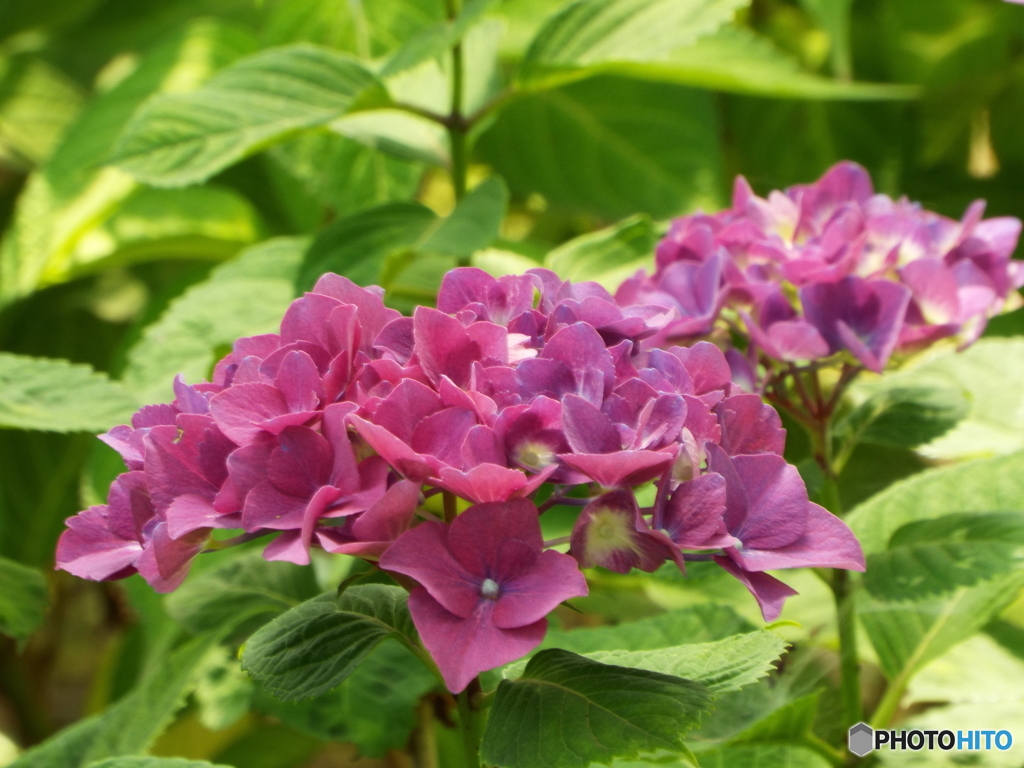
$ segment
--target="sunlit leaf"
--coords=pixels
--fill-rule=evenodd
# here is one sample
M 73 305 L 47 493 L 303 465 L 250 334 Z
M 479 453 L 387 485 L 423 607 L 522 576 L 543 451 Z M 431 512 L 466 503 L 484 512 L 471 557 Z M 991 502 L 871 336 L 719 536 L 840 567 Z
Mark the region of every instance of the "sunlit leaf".
M 145 403 L 166 401 L 170 397 L 173 378 L 180 373 L 190 384 L 206 379 L 218 353 L 242 336 L 276 332 L 292 296 L 292 282 L 307 241 L 300 238 L 276 238 L 248 249 L 235 259 L 216 268 L 206 280 L 193 286 L 173 302 L 156 322 L 148 326 L 128 354 L 128 362 L 121 381 Z
M 691 43 L 699 37 L 712 32 L 731 19 L 736 10 L 747 5 L 749 0 L 576 0 L 554 15 L 540 30 L 526 54 L 523 65 L 523 77 L 535 77 L 542 69 L 558 67 L 583 67 L 612 62 L 637 61 L 655 61 L 665 58 L 674 50 Z
M 696 207 L 718 208 L 721 172 L 716 119 L 710 95 L 672 85 L 612 77 L 597 77 L 560 88 L 527 95 L 510 102 L 499 114 L 491 128 L 481 136 L 477 150 L 505 178 L 513 189 L 524 194 L 538 192 L 553 203 L 605 216 L 621 217 L 644 211 L 655 217 L 668 217 Z
M 7 427 L 63 432 L 84 431 L 101 431 L 126 420 L 135 408 L 135 401 L 122 386 L 85 365 L 74 365 L 63 360 L 36 358 L 0 352 L 0 426 Z
M 606 664 L 651 671 L 697 681 L 716 694 L 737 690 L 754 682 L 768 674 L 785 649 L 785 641 L 771 632 L 761 631 L 752 633 L 736 635 L 713 642 L 687 644 L 648 650 L 601 650 L 581 654 L 586 658 Z M 520 662 L 506 668 L 505 679 L 514 679 L 522 674 L 527 662 Z
M 5 63 L 0 57 L 0 156 L 6 155 L 30 165 L 38 165 L 47 159 L 64 133 L 77 115 L 82 105 L 82 98 L 78 87 L 60 72 L 41 59 L 15 59 Z
M 253 40 L 233 27 L 205 20 L 191 23 L 185 30 L 177 33 L 143 57 L 138 67 L 115 87 L 90 101 L 67 133 L 43 168 L 31 176 L 18 200 L 13 225 L 0 243 L 0 304 L 35 291 L 50 276 L 62 280 L 74 274 L 74 255 L 83 237 L 99 228 L 137 188 L 131 177 L 117 169 L 101 168 L 118 136 L 138 105 L 155 92 L 188 90 L 197 86 L 217 69 L 252 49 Z
M 549 253 L 546 259 L 546 265 L 564 279 L 576 281 L 585 280 L 596 281 L 612 292 L 626 279 L 641 269 L 652 270 L 654 248 L 657 241 L 657 234 L 649 217 L 641 215 L 623 221 L 610 227 L 583 235 L 568 241 Z
M 182 186 L 200 182 L 244 157 L 283 140 L 302 129 L 326 124 L 346 113 L 359 98 L 379 85 L 373 74 L 355 59 L 323 47 L 299 45 L 267 50 L 249 57 L 223 70 L 195 91 L 152 98 L 135 114 L 114 148 L 111 161 L 143 182 L 160 186 Z
M 968 586 L 1008 571 L 1024 561 L 1024 513 L 990 513 L 986 514 L 953 514 L 933 519 L 909 523 L 896 530 L 886 550 L 868 555 L 865 585 L 875 597 L 886 600 L 920 600 Z

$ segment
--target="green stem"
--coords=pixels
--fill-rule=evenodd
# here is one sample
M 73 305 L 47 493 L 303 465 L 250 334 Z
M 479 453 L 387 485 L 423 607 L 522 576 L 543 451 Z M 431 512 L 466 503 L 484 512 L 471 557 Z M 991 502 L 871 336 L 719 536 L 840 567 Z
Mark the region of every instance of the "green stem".
M 466 120 L 462 112 L 464 85 L 464 68 L 462 42 L 457 42 L 452 48 L 452 81 L 450 113 L 446 121 L 450 140 L 451 160 L 450 170 L 456 200 L 461 199 L 466 193 L 468 168 L 466 138 L 470 123 Z M 460 11 L 460 0 L 446 0 L 446 9 L 449 20 L 456 19 Z
M 482 733 L 483 718 L 478 703 L 475 699 L 480 690 L 479 678 L 475 678 L 463 692 L 459 694 L 456 699 L 465 760 L 465 768 L 480 768 L 479 750 Z
M 417 711 L 417 727 L 414 739 L 417 768 L 439 768 L 434 712 L 434 702 L 430 696 L 421 699 Z
M 863 716 L 861 694 L 860 669 L 857 641 L 857 629 L 855 599 L 855 585 L 848 571 L 843 569 L 832 569 L 831 585 L 836 608 L 839 643 L 841 681 L 840 692 L 844 719 L 843 724 L 845 728 L 861 721 Z M 825 507 L 839 518 L 843 512 L 833 449 L 832 421 L 835 401 L 826 404 L 822 395 L 818 370 L 814 368 L 810 371 L 812 388 L 816 402 L 814 428 L 809 431 L 815 458 L 825 476 L 819 499 Z
M 839 639 L 841 682 L 841 698 L 844 715 L 844 727 L 848 727 L 861 721 L 863 716 L 860 683 L 860 669 L 857 645 L 857 631 L 854 587 L 848 571 L 840 569 L 834 569 L 832 587 L 836 605 Z
M 451 149 L 451 174 L 456 200 L 461 199 L 466 193 L 468 168 L 466 139 L 467 125 L 462 113 L 463 85 L 464 78 L 462 46 L 460 42 L 452 48 L 452 105 L 448 127 Z
M 456 497 L 451 493 L 445 490 L 442 497 L 443 501 L 444 519 L 446 523 L 450 523 L 457 517 L 457 504 Z

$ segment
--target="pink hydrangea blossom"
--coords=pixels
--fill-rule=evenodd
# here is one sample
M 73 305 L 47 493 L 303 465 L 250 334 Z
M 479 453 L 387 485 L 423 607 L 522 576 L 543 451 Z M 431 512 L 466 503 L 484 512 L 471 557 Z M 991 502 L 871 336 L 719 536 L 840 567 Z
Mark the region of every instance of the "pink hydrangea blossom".
M 687 347 L 653 348 L 720 301 L 721 296 L 675 305 L 640 304 L 623 308 L 598 284 L 565 282 L 545 269 L 499 279 L 467 267 L 447 274 L 434 307 L 420 307 L 408 318 L 385 307 L 380 289 L 365 289 L 329 274 L 287 310 L 279 334 L 240 339 L 215 368 L 211 383 L 175 386 L 175 402 L 141 409 L 130 426 L 118 427 L 102 438 L 120 452 L 129 470 L 114 482 L 107 505 L 90 508 L 70 520 L 58 548 L 58 566 L 88 579 L 112 579 L 138 572 L 160 591 L 174 590 L 217 529 L 236 529 L 244 539 L 267 536 L 266 558 L 307 564 L 314 549 L 363 557 L 403 580 L 414 579 L 409 605 L 423 641 L 453 691 L 461 690 L 477 673 L 520 657 L 541 642 L 549 612 L 564 600 L 587 594 L 581 567 L 654 570 L 664 563 L 713 558 L 752 590 L 770 620 L 791 591 L 763 570 L 810 565 L 863 569 L 859 545 L 843 523 L 809 502 L 800 476 L 781 459 L 786 434 L 775 411 L 733 384 L 727 356 L 707 341 Z M 566 556 L 541 541 L 540 515 L 556 503 L 582 507 Z M 819 335 L 824 346 L 848 331 L 884 357 L 858 311 L 836 315 Z M 441 493 L 467 501 L 470 508 L 441 522 L 426 507 L 426 498 Z M 651 482 L 658 488 L 654 507 L 640 507 L 634 491 Z M 890 316 L 883 301 L 876 312 Z
M 743 177 L 737 177 L 731 207 L 714 215 L 696 214 L 677 219 L 658 247 L 655 273 L 639 273 L 621 286 L 616 297 L 623 305 L 656 305 L 674 309 L 678 316 L 645 342 L 649 346 L 661 346 L 710 334 L 727 308 L 734 326 L 741 323 L 755 350 L 781 362 L 813 360 L 844 352 L 872 371 L 881 371 L 894 352 L 913 350 L 942 338 L 956 336 L 965 345 L 979 338 L 989 318 L 1018 301 L 1015 290 L 1024 284 L 1024 263 L 1011 260 L 1021 229 L 1021 221 L 1010 217 L 983 219 L 984 202 L 974 202 L 958 222 L 928 211 L 902 197 L 899 201 L 875 192 L 867 172 L 853 162 L 841 162 L 818 181 L 757 197 Z

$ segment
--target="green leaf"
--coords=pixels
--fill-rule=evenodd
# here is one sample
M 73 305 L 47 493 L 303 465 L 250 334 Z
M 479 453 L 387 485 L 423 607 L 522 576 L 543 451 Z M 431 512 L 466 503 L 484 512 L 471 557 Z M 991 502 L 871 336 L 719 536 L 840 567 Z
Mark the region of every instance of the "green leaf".
M 378 109 L 355 113 L 338 119 L 329 124 L 329 128 L 336 133 L 384 153 L 406 160 L 420 161 L 441 167 L 447 167 L 450 161 L 449 139 L 446 130 L 437 123 L 407 112 L 391 109 Z
M 852 72 L 850 37 L 851 8 L 853 0 L 801 0 L 801 4 L 816 20 L 830 38 L 832 69 L 836 77 L 850 79 Z
M 781 51 L 768 39 L 746 28 L 729 25 L 713 34 L 702 37 L 693 44 L 675 51 L 663 61 L 637 64 L 622 64 L 601 68 L 606 71 L 638 78 L 748 95 L 793 99 L 884 100 L 914 98 L 918 92 L 914 87 L 900 85 L 853 82 L 833 79 L 802 69 L 796 60 Z
M 20 161 L 28 165 L 38 165 L 48 158 L 63 134 L 76 117 L 82 105 L 82 98 L 78 87 L 61 73 L 41 59 L 16 59 L 7 63 L 0 57 L 0 157 L 6 155 L 16 162 Z
M 436 215 L 423 205 L 413 202 L 396 202 L 369 209 L 338 220 L 321 232 L 305 254 L 295 283 L 300 291 L 311 289 L 321 274 L 332 272 L 345 276 L 362 285 L 369 285 L 378 282 L 386 256 L 397 249 L 411 247 L 419 240 L 436 219 Z
M 729 744 L 768 743 L 776 743 L 783 742 L 798 743 L 810 736 L 818 708 L 820 693 L 814 693 L 786 702 L 765 716 L 759 719 L 729 739 Z
M 67 262 L 53 261 L 42 275 L 42 282 L 49 284 L 61 282 L 85 273 L 138 262 L 167 258 L 223 260 L 235 254 L 243 247 L 259 239 L 262 228 L 259 216 L 252 204 L 240 194 L 228 188 L 204 187 L 191 190 L 168 190 L 141 188 L 129 196 L 111 217 L 93 229 L 83 232 Z
M 26 639 L 42 623 L 48 599 L 46 581 L 38 569 L 30 568 L 5 558 L 0 558 L 0 632 L 21 641 Z
M 1003 454 L 1024 449 L 1024 338 L 992 338 L 980 340 L 963 353 L 948 349 L 903 372 L 898 372 L 888 377 L 895 387 L 905 380 L 918 384 L 959 389 L 967 393 L 971 405 L 966 416 L 956 427 L 920 449 L 921 453 L 932 459 L 949 460 Z
M 468 0 L 454 20 L 447 20 L 424 28 L 415 33 L 386 63 L 380 73 L 382 77 L 388 77 L 415 66 L 423 61 L 440 56 L 459 42 L 473 24 L 475 24 L 496 0 Z
M 1024 511 L 1024 452 L 990 459 L 984 459 L 953 466 L 927 470 L 895 484 L 854 509 L 846 520 L 868 553 L 883 551 L 896 529 L 910 522 L 932 519 L 954 513 L 981 513 L 993 510 Z
M 545 261 L 546 265 L 564 279 L 573 281 L 586 280 L 596 281 L 612 292 L 626 279 L 640 269 L 651 269 L 657 234 L 650 218 L 641 214 L 606 228 L 583 235 L 568 241 L 549 253 Z
M 718 694 L 738 690 L 764 677 L 774 669 L 774 664 L 785 651 L 786 642 L 774 633 L 762 630 L 707 643 L 693 643 L 662 649 L 638 651 L 600 651 L 586 654 L 587 658 L 607 664 L 652 671 L 696 681 L 704 685 L 713 693 Z
M 66 432 L 83 431 L 98 432 L 127 420 L 136 407 L 134 400 L 122 386 L 88 366 L 55 359 L 36 358 L 0 352 L 0 427 Z
M 691 43 L 701 36 L 712 32 L 731 19 L 737 9 L 748 5 L 749 0 L 576 0 L 554 15 L 542 28 L 527 51 L 522 68 L 522 78 L 529 79 L 545 69 L 590 66 L 612 62 L 661 60 L 676 49 Z
M 756 745 L 731 746 L 710 752 L 700 753 L 700 764 L 702 768 L 826 768 L 832 764 L 827 760 L 806 747 L 776 744 L 760 744 Z
M 934 519 L 908 523 L 895 531 L 886 551 L 868 555 L 865 585 L 876 598 L 892 601 L 924 599 L 977 583 L 1010 570 L 1021 562 L 1024 543 L 1024 513 L 992 513 L 988 514 L 952 514 Z
M 346 113 L 359 99 L 380 86 L 374 75 L 355 59 L 328 49 L 309 45 L 299 45 L 267 50 L 243 59 L 214 76 L 200 88 L 188 93 L 159 96 L 147 102 L 133 117 L 114 149 L 111 161 L 141 181 L 158 186 L 181 186 L 201 182 L 228 166 L 303 129 L 323 125 Z
M 340 597 L 329 593 L 295 607 L 258 631 L 246 644 L 243 656 L 243 668 L 255 677 L 267 691 L 284 701 L 295 701 L 320 695 L 340 684 L 376 646 L 389 637 L 409 644 L 416 635 L 406 604 L 407 595 L 401 588 L 381 585 L 359 585 L 348 588 Z
M 267 562 L 258 551 L 238 557 L 221 566 L 190 578 L 166 599 L 166 607 L 169 614 L 190 632 L 196 633 L 225 626 L 237 626 L 243 623 L 264 622 L 295 607 L 319 592 L 312 569 L 283 562 Z
M 135 71 L 109 91 L 91 99 L 43 168 L 29 179 L 18 200 L 13 224 L 0 245 L 0 303 L 7 302 L 36 290 L 48 280 L 63 280 L 76 273 L 72 255 L 79 249 L 82 238 L 98 229 L 137 188 L 129 175 L 111 168 L 101 168 L 120 132 L 138 106 L 150 95 L 159 91 L 183 91 L 195 87 L 217 69 L 254 48 L 254 41 L 234 28 L 205 20 L 194 22 L 146 54 Z
M 298 289 L 307 290 L 326 272 L 336 272 L 364 285 L 378 282 L 393 292 L 405 293 L 414 299 L 430 302 L 437 289 L 441 275 L 454 264 L 449 259 L 465 258 L 490 244 L 498 235 L 508 202 L 508 191 L 501 179 L 493 176 L 480 184 L 462 199 L 448 217 L 438 217 L 426 207 L 416 203 L 394 203 L 370 209 L 337 221 L 319 235 L 307 253 L 297 279 Z M 416 271 L 438 261 L 437 256 L 444 257 L 440 271 L 435 269 L 424 274 Z M 417 258 L 421 254 L 427 255 L 427 259 Z M 388 265 L 388 256 L 394 257 Z
M 86 763 L 105 758 L 138 753 L 146 750 L 171 721 L 174 715 L 184 704 L 185 697 L 194 685 L 206 655 L 217 642 L 217 634 L 211 633 L 196 637 L 175 650 L 155 672 L 130 694 L 122 699 L 102 716 L 98 730 L 86 756 Z
M 185 697 L 194 683 L 206 654 L 217 642 L 217 635 L 207 634 L 195 638 L 177 649 L 137 688 L 100 716 L 81 721 L 25 753 L 12 763 L 11 768 L 81 768 L 103 759 L 144 752 L 168 724 L 183 704 Z
M 900 448 L 913 448 L 929 442 L 948 432 L 967 414 L 970 404 L 959 387 L 923 384 L 915 385 L 913 381 L 904 378 L 896 382 L 881 379 L 859 390 L 856 394 L 864 394 L 868 398 L 837 423 L 835 429 L 837 436 L 851 448 L 858 442 L 877 444 Z
M 764 677 L 774 669 L 774 664 L 785 651 L 786 642 L 772 632 L 759 631 L 705 643 L 693 643 L 649 650 L 605 650 L 588 652 L 580 655 L 598 662 L 629 668 L 641 669 L 696 681 L 706 686 L 712 693 L 719 694 L 738 690 Z M 521 675 L 528 662 L 523 661 L 509 666 L 504 673 L 505 679 L 513 679 Z
M 324 132 L 307 132 L 290 141 L 271 149 L 268 156 L 300 185 L 305 192 L 338 216 L 348 216 L 358 211 L 389 202 L 408 199 L 415 194 L 424 170 L 422 163 L 397 158 L 374 147 L 371 141 L 362 142 Z M 307 202 L 285 198 L 289 206 L 305 206 L 299 213 L 308 217 L 314 228 L 320 228 L 325 214 Z M 377 110 L 350 116 L 374 115 L 383 111 Z M 284 188 L 279 196 L 288 196 L 290 190 Z
M 878 656 L 881 667 L 886 676 L 903 684 L 926 663 L 938 657 L 982 628 L 1017 597 L 1024 582 L 1024 574 L 1018 572 L 969 588 L 962 588 L 950 598 L 916 602 L 908 605 L 883 602 L 864 596 L 858 607 L 858 613 Z
M 576 629 L 568 631 L 551 629 L 539 648 L 560 648 L 583 654 L 592 652 L 617 650 L 638 651 L 672 647 L 685 643 L 706 643 L 753 631 L 754 627 L 731 608 L 711 602 L 664 613 L 651 617 L 606 627 Z
M 504 681 L 499 685 L 483 737 L 481 756 L 486 763 L 504 768 L 584 768 L 594 761 L 609 764 L 614 757 L 627 758 L 660 749 L 688 755 L 682 738 L 711 706 L 712 694 L 699 683 L 652 672 L 602 664 L 562 650 L 548 649 L 530 660 L 521 679 Z
M 101 725 L 102 718 L 97 715 L 83 719 L 64 729 L 40 744 L 33 747 L 20 755 L 8 768 L 78 768 L 85 765 L 85 756 Z
M 504 181 L 499 176 L 491 176 L 481 183 L 460 200 L 450 215 L 439 220 L 416 245 L 417 249 L 424 252 L 462 258 L 469 257 L 472 253 L 489 245 L 497 238 L 508 205 L 509 193 Z
M 390 749 L 403 749 L 416 723 L 415 708 L 420 698 L 437 684 L 436 679 L 408 649 L 394 641 L 385 641 L 372 651 L 340 686 L 311 700 L 297 703 L 283 703 L 268 695 L 258 696 L 255 706 L 258 710 L 274 716 L 293 728 L 325 740 L 354 743 L 364 756 L 381 757 Z
M 508 104 L 497 116 L 493 125 L 479 138 L 478 152 L 519 194 L 539 193 L 553 203 L 615 219 L 643 211 L 659 219 L 698 207 L 717 210 L 721 196 L 720 181 L 722 174 L 716 114 L 710 95 L 668 84 L 601 76 L 556 89 L 524 95 Z
M 276 238 L 247 249 L 235 259 L 215 268 L 206 280 L 193 286 L 171 303 L 161 317 L 144 330 L 140 339 L 129 352 L 123 379 L 125 386 L 145 403 L 164 402 L 170 397 L 173 378 L 179 374 L 192 383 L 206 379 L 219 351 L 242 336 L 276 332 L 285 310 L 293 297 L 292 285 L 299 261 L 308 241 L 301 238 Z
M 201 666 L 193 694 L 198 710 L 198 719 L 206 727 L 213 731 L 223 730 L 236 724 L 250 712 L 255 688 L 254 682 L 242 671 L 233 648 L 218 645 L 210 650 Z
M 126 757 L 114 758 L 93 764 L 88 768 L 217 768 L 214 764 L 204 761 L 196 761 L 178 758 L 155 757 L 139 756 L 137 757 Z M 219 768 L 229 768 L 224 765 Z
M 908 523 L 939 518 L 956 513 L 977 516 L 989 510 L 1024 511 L 1024 454 L 1019 453 L 943 468 L 928 470 L 896 484 L 856 508 L 847 520 L 868 555 L 885 550 L 894 533 Z M 995 578 L 972 588 L 962 588 L 949 598 L 923 601 L 908 605 L 883 602 L 862 594 L 859 616 L 876 650 L 883 670 L 900 690 L 921 665 L 945 652 L 979 629 L 1016 597 L 1024 580 L 1024 575 L 1019 572 Z

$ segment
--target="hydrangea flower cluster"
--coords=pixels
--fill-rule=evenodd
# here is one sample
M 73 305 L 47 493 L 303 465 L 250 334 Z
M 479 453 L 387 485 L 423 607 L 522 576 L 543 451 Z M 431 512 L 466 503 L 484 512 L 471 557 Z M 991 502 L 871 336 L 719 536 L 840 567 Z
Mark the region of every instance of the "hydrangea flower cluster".
M 1019 297 L 1014 291 L 1024 285 L 1024 263 L 1011 261 L 1022 223 L 1013 217 L 983 219 L 984 201 L 975 201 L 958 222 L 925 210 L 904 198 L 897 200 L 875 193 L 868 173 L 854 162 L 840 162 L 815 183 L 771 192 L 766 200 L 755 195 L 743 176 L 736 179 L 731 208 L 712 215 L 696 214 L 675 220 L 658 248 L 655 274 L 639 273 L 621 286 L 615 297 L 623 304 L 653 304 L 676 309 L 679 316 L 646 342 L 655 346 L 709 334 L 724 309 L 750 340 L 752 357 L 758 350 L 771 359 L 789 362 L 822 359 L 845 350 L 867 369 L 880 372 L 894 351 L 913 351 L 944 337 L 958 337 L 965 346 L 979 337 L 989 319 Z
M 771 621 L 794 591 L 765 571 L 802 566 L 864 569 L 860 546 L 843 522 L 809 500 L 800 474 L 781 457 L 786 435 L 776 411 L 732 385 L 726 356 L 712 344 L 644 350 L 645 341 L 662 337 L 684 322 L 677 311 L 644 304 L 622 308 L 598 284 L 565 282 L 545 269 L 499 279 L 466 267 L 447 274 L 435 308 L 419 307 L 409 318 L 385 307 L 380 289 L 364 289 L 337 275 L 327 275 L 286 311 L 279 334 L 241 339 L 213 371 L 212 382 L 192 385 L 177 380 L 174 403 L 146 407 L 102 438 L 120 453 L 129 469 L 112 483 L 108 505 L 91 507 L 70 520 L 57 551 L 58 567 L 89 579 L 116 579 L 138 572 L 158 591 L 174 590 L 217 529 L 242 529 L 241 539 L 272 535 L 264 557 L 307 565 L 313 547 L 372 560 L 411 589 L 409 606 L 418 631 L 452 691 L 461 691 L 480 672 L 519 658 L 542 641 L 549 612 L 566 599 L 588 594 L 582 567 L 653 571 L 668 561 L 713 560 L 747 586 Z M 543 542 L 540 515 L 557 504 L 581 509 L 565 554 L 563 542 Z M 650 483 L 656 490 L 652 507 L 640 507 L 634 491 Z M 424 507 L 428 497 L 445 494 L 444 520 Z

